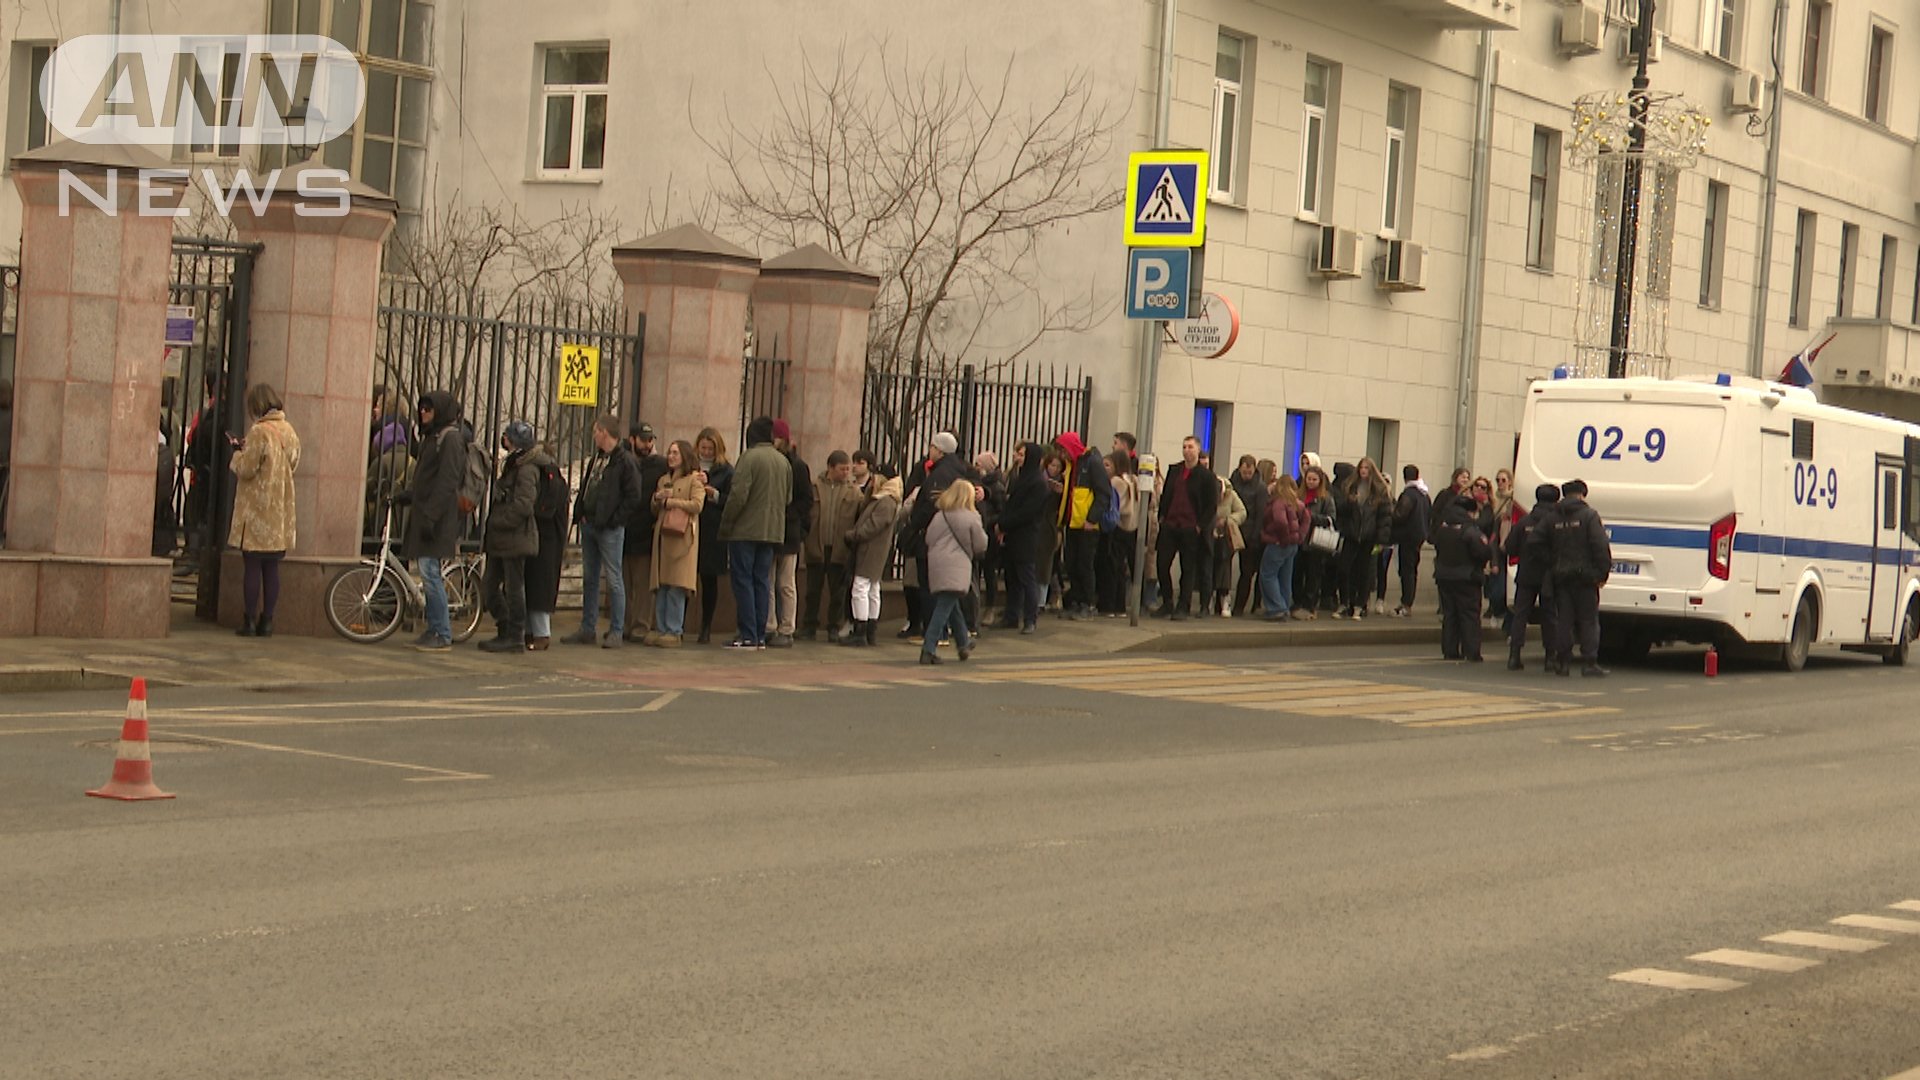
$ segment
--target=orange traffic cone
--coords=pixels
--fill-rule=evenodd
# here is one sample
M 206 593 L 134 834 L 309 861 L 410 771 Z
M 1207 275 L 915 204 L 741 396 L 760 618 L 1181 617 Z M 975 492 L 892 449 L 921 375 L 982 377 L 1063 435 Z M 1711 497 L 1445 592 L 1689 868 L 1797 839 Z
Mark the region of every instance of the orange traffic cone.
M 131 685 L 128 709 L 111 778 L 102 788 L 85 792 L 90 796 L 127 801 L 170 799 L 176 796 L 159 790 L 153 781 L 151 754 L 148 738 L 147 702 L 146 685 L 143 678 L 135 678 Z

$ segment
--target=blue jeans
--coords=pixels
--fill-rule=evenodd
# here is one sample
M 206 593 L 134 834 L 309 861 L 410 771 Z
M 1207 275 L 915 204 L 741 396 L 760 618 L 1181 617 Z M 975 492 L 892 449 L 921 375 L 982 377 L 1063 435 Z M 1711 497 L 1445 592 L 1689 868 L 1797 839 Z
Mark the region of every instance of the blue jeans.
M 1299 550 L 1297 545 L 1285 546 L 1270 544 L 1265 547 L 1259 571 L 1259 578 L 1265 614 L 1272 616 L 1290 612 L 1293 602 L 1293 584 L 1294 564 Z
M 683 635 L 688 593 L 684 588 L 664 584 L 656 591 L 654 611 L 654 624 L 657 633 L 676 637 Z
M 425 601 L 425 615 L 429 633 L 443 640 L 451 641 L 451 632 L 449 606 L 441 559 L 423 556 L 416 561 L 422 578 Z
M 582 595 L 583 599 L 582 630 L 588 634 L 595 634 L 599 609 L 599 588 L 602 575 L 607 577 L 611 601 L 610 626 L 612 633 L 619 634 L 625 625 L 626 595 L 623 571 L 624 526 L 605 529 L 596 528 L 583 522 L 581 528 L 581 542 L 583 562 Z
M 964 593 L 952 592 L 941 592 L 934 594 L 931 612 L 924 636 L 923 652 L 931 654 L 936 651 L 938 643 L 950 628 L 957 648 L 964 650 L 971 649 L 971 640 L 961 608 Z
M 730 541 L 728 545 L 729 565 L 738 622 L 737 640 L 762 645 L 766 640 L 766 625 L 772 606 L 772 578 L 775 550 L 774 544 L 748 541 Z

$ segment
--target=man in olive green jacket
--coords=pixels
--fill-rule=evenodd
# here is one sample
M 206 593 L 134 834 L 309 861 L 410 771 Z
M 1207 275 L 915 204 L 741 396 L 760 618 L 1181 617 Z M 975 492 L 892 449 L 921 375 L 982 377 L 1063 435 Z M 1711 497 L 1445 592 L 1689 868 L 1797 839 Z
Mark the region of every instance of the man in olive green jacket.
M 863 502 L 863 491 L 852 482 L 852 462 L 844 450 L 834 450 L 827 459 L 827 468 L 816 485 L 813 525 L 805 539 L 806 581 L 806 602 L 800 635 L 809 641 L 818 638 L 822 593 L 827 596 L 829 631 L 837 637 L 850 618 L 850 583 L 846 572 L 849 553 L 843 536 L 854 527 Z
M 726 544 L 739 629 L 729 648 L 765 650 L 767 637 L 766 624 L 772 604 L 771 592 L 774 555 L 786 536 L 786 513 L 792 490 L 793 467 L 789 459 L 773 446 L 774 423 L 770 417 L 758 417 L 748 426 L 745 440 L 748 448 L 736 464 L 731 488 L 720 522 L 719 539 Z

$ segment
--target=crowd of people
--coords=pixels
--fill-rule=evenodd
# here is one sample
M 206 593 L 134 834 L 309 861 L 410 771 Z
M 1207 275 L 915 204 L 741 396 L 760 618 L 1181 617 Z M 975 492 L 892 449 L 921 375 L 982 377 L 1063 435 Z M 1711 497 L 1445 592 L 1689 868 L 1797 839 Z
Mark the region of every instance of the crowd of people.
M 581 623 L 562 643 L 618 648 L 631 643 L 670 649 L 710 642 L 723 577 L 737 617 L 726 648 L 758 651 L 826 637 L 851 648 L 878 644 L 882 580 L 899 559 L 907 616 L 896 636 L 920 644 L 922 663 L 940 664 L 943 644 L 964 662 L 984 625 L 1031 635 L 1045 610 L 1071 621 L 1124 616 L 1136 587 L 1149 614 L 1166 619 L 1260 617 L 1273 621 L 1410 616 L 1417 599 L 1423 550 L 1432 544 L 1445 659 L 1482 661 L 1482 628 L 1496 625 L 1509 644 L 1509 668 L 1519 669 L 1529 626 L 1538 621 L 1550 671 L 1568 674 L 1576 638 L 1585 675 L 1606 675 L 1598 663 L 1598 590 L 1612 565 L 1605 532 L 1580 480 L 1538 488 L 1531 509 L 1517 502 L 1508 469 L 1488 479 L 1459 468 L 1437 497 L 1409 464 L 1397 491 L 1370 457 L 1324 469 L 1317 453 L 1302 453 L 1292 473 L 1247 454 L 1222 478 L 1196 437 L 1185 438 L 1146 514 L 1135 437 L 1117 432 L 1104 456 L 1073 432 L 1015 446 L 1005 467 L 992 451 L 964 459 L 956 436 L 942 431 L 904 471 L 864 449 L 830 451 L 816 479 L 784 419 L 754 418 L 737 461 L 715 427 L 664 445 L 651 425 L 602 416 L 592 424 L 594 452 L 576 489 L 524 420 L 506 424 L 496 450 L 482 446 L 451 394 L 423 394 L 409 426 L 376 389 L 367 516 L 401 514 L 402 552 L 423 578 L 427 625 L 414 647 L 434 652 L 452 647 L 442 563 L 453 557 L 485 500 L 483 597 L 497 632 L 478 646 L 492 653 L 550 649 L 568 536 L 577 528 L 582 574 Z M 281 559 L 294 537 L 292 482 L 300 445 L 271 386 L 248 391 L 249 434 L 232 445 L 237 494 L 230 542 L 245 554 L 245 635 L 270 636 Z M 1391 577 L 1399 582 L 1396 606 L 1386 607 Z

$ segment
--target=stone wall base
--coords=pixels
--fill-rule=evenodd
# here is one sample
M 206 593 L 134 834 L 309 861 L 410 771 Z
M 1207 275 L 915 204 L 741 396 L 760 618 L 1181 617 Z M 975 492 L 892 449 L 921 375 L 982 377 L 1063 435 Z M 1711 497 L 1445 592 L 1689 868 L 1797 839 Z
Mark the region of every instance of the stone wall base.
M 359 557 L 320 557 L 291 554 L 281 560 L 280 573 L 281 588 L 273 626 L 273 634 L 315 637 L 337 637 L 326 615 L 327 590 L 335 575 L 342 569 L 359 564 Z M 218 625 L 237 629 L 244 614 L 244 562 L 239 550 L 227 550 L 222 553 Z
M 151 639 L 167 637 L 169 630 L 172 562 L 154 558 L 119 559 L 0 551 L 0 637 L 45 637 L 111 639 Z

